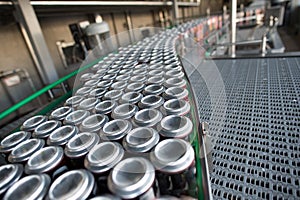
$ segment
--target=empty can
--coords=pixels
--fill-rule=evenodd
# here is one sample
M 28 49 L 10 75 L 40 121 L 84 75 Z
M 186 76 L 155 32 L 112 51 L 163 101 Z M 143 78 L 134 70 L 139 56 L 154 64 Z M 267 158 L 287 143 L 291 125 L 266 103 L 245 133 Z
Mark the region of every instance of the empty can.
M 132 129 L 126 136 L 123 141 L 123 145 L 126 150 L 132 152 L 137 152 L 141 153 L 148 152 L 157 144 L 160 138 L 158 133 L 157 132 L 157 131 L 152 128 L 144 127 L 140 127 L 138 128 Z
M 164 84 L 164 85 L 166 88 L 173 87 L 179 87 L 186 88 L 186 80 L 185 80 L 181 78 L 176 77 L 174 78 L 170 78 L 166 79 L 166 80 Z
M 171 87 L 169 88 L 165 91 L 165 92 L 163 96 L 166 100 L 172 99 L 176 99 L 188 101 L 188 93 L 187 89 L 179 87 Z
M 137 103 L 142 99 L 143 95 L 141 93 L 137 92 L 128 92 L 124 94 L 123 94 L 120 100 L 121 105 L 123 103 L 137 104 L 135 103 Z
M 79 131 L 77 127 L 75 126 L 70 125 L 67 125 L 60 127 L 53 131 L 49 136 L 47 140 L 47 144 L 49 145 L 56 146 L 63 146 L 72 138 L 76 135 L 77 135 Z
M 8 161 L 12 163 L 24 163 L 28 160 L 31 155 L 40 149 L 44 147 L 45 143 L 45 141 L 41 139 L 29 139 L 17 145 L 11 152 L 8 158 Z
M 82 96 L 74 95 L 76 96 L 73 96 L 69 98 L 66 100 L 64 105 L 67 106 L 74 108 L 77 108 L 81 101 L 82 101 L 86 98 Z
M 26 174 L 37 174 L 46 173 L 51 177 L 54 179 L 61 173 L 68 170 L 68 168 L 64 165 L 63 161 L 64 155 L 63 149 L 62 147 L 54 146 L 49 146 L 41 149 L 37 151 L 33 154 L 31 156 L 28 160 L 25 166 L 25 170 L 24 170 Z
M 92 115 L 83 120 L 80 126 L 80 131 L 85 132 L 89 132 L 98 133 L 98 132 L 104 125 L 104 124 L 108 122 L 108 117 L 106 115 L 100 114 L 95 114 L 93 115 Z
M 5 195 L 3 199 L 6 200 L 17 200 L 15 199 L 22 200 L 33 199 L 40 200 L 44 199 L 45 196 L 51 183 L 51 178 L 46 174 L 37 174 L 35 175 L 30 175 L 23 178 L 18 181 L 11 186 L 8 190 Z
M 173 99 L 166 101 L 161 108 L 161 112 L 165 115 L 185 115 L 189 113 L 190 109 L 190 104 L 187 102 L 183 100 Z
M 82 169 L 78 170 L 75 170 L 69 171 L 65 173 L 60 176 L 52 183 L 50 188 L 48 192 L 47 199 L 75 199 L 73 200 L 87 199 L 92 196 L 93 189 L 95 188 L 95 181 L 93 175 L 89 171 Z
M 167 116 L 162 119 L 157 127 L 159 134 L 165 138 L 181 138 L 185 139 L 191 133 L 193 129 L 193 125 L 190 119 L 184 116 L 172 115 L 168 116 Z
M 47 121 L 47 117 L 42 115 L 36 115 L 38 116 L 34 116 L 28 119 L 24 122 L 20 128 L 21 130 L 26 131 L 32 131 L 40 124 L 46 121 Z
M 139 111 L 135 114 L 132 120 L 132 124 L 136 127 L 140 127 L 138 126 L 145 127 L 152 127 L 156 125 L 162 118 L 162 114 L 158 110 L 151 108 L 147 108 Z
M 44 122 L 37 126 L 32 134 L 32 137 L 42 139 L 46 139 L 51 133 L 53 131 L 61 126 L 61 122 L 59 121 L 54 120 L 50 120 L 45 122 Z
M 154 166 L 157 171 L 157 178 L 161 195 L 169 195 L 180 196 L 190 185 L 195 184 L 194 163 L 195 157 L 193 147 L 187 142 L 181 139 L 166 139 L 157 144 L 154 150 L 150 154 L 150 159 Z
M 104 114 L 108 115 L 111 114 L 112 110 L 118 105 L 116 101 L 112 100 L 106 100 L 104 101 L 103 101 L 97 104 L 94 109 L 94 113 L 100 114 Z
M 122 198 L 126 199 L 130 199 L 137 198 L 146 200 L 155 199 L 155 196 L 152 187 L 155 177 L 155 171 L 153 165 L 147 159 L 140 157 L 131 157 L 133 158 L 128 158 L 124 160 L 117 164 L 111 172 L 108 179 L 108 186 L 111 192 Z
M 141 109 L 146 108 L 159 108 L 162 104 L 163 106 L 164 100 L 161 96 L 155 95 L 148 95 L 144 97 L 143 97 L 139 103 L 138 104 L 138 105 Z
M 123 104 L 119 105 L 113 109 L 111 116 L 114 119 L 129 119 L 138 111 L 138 107 L 135 105 L 128 103 Z
M 69 163 L 68 164 L 70 168 L 81 168 L 84 166 L 83 163 L 85 155 L 96 145 L 99 143 L 100 139 L 98 135 L 94 133 L 85 132 L 77 135 L 71 139 L 69 141 L 66 145 L 64 150 L 65 154 L 69 159 Z
M 8 154 L 19 144 L 24 141 L 28 140 L 31 136 L 32 135 L 28 132 L 23 131 L 19 131 L 14 133 L 13 133 L 7 136 L 1 141 L 0 146 L 0 152 L 3 153 Z
M 63 121 L 66 116 L 73 111 L 75 110 L 73 108 L 68 106 L 63 106 L 65 107 L 60 107 L 56 109 L 52 112 L 51 113 L 49 119 L 58 120 Z
M 94 109 L 95 105 L 99 103 L 99 99 L 97 98 L 92 97 L 88 98 L 84 100 L 81 102 L 80 103 L 78 107 L 78 110 L 83 110 L 92 111 Z
M 105 140 L 120 141 L 132 128 L 132 126 L 130 122 L 126 120 L 122 119 L 115 119 L 117 120 L 113 120 L 105 124 L 103 128 L 100 132 L 100 135 L 101 139 Z
M 72 112 L 66 116 L 64 121 L 63 123 L 67 125 L 79 125 L 84 119 L 90 115 L 90 112 L 85 110 L 77 110 Z
M 6 191 L 16 182 L 22 177 L 23 173 L 23 165 L 19 164 L 8 164 L 0 166 L 0 178 L 1 176 L 0 183 L 0 195 L 1 199 L 2 199 Z

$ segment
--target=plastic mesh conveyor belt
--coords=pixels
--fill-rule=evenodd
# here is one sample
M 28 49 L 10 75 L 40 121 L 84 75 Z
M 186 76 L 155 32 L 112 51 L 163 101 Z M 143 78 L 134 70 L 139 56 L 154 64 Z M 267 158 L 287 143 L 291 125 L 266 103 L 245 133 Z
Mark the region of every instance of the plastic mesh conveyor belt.
M 213 145 L 212 156 L 211 182 L 214 199 L 300 199 L 300 58 L 266 58 L 258 59 L 215 60 L 216 67 L 211 66 L 210 61 L 204 61 L 191 76 L 190 80 L 194 88 L 199 104 L 199 112 L 201 120 L 209 122 L 210 126 L 209 131 L 216 143 Z

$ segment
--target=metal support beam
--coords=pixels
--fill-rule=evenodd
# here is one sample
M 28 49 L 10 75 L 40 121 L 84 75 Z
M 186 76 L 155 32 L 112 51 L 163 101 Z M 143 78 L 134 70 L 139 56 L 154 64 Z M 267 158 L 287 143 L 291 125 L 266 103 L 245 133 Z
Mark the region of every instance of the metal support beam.
M 173 12 L 173 25 L 178 25 L 179 12 L 178 8 L 178 4 L 177 0 L 173 0 L 172 2 L 173 2 L 172 10 Z
M 16 16 L 17 20 L 20 24 L 21 30 L 32 57 L 37 68 L 39 74 L 42 80 L 43 84 L 47 85 L 59 79 L 52 59 L 47 46 L 38 20 L 29 0 L 14 0 L 13 2 L 16 9 Z
M 231 0 L 231 42 L 233 45 L 231 47 L 231 56 L 234 57 L 236 56 L 236 44 L 235 46 L 236 40 L 236 24 L 237 8 L 237 0 Z

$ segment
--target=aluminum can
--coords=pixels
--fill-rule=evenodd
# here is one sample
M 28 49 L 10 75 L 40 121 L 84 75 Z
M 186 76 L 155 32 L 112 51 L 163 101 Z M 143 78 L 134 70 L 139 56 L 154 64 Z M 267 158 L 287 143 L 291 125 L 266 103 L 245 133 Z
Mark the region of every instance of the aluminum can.
M 59 121 L 54 120 L 51 120 L 44 122 L 37 126 L 32 134 L 33 139 L 34 138 L 45 139 L 51 134 L 51 132 L 55 130 L 61 126 L 61 122 Z
M 24 163 L 29 159 L 31 155 L 40 149 L 44 147 L 45 143 L 45 141 L 41 139 L 29 139 L 19 144 L 13 149 L 8 157 L 8 161 L 12 163 Z
M 66 118 L 65 118 L 63 123 L 66 125 L 79 125 L 86 117 L 90 116 L 90 112 L 85 110 L 78 110 L 74 111 L 67 115 Z
M 23 165 L 19 164 L 8 164 L 0 166 L 0 178 L 1 176 L 0 183 L 0 195 L 1 199 L 2 199 L 6 191 L 16 182 L 22 177 L 23 173 Z
M 95 187 L 95 181 L 93 175 L 89 171 L 82 169 L 78 170 L 72 170 L 65 173 L 60 176 L 52 183 L 50 188 L 48 192 L 47 199 L 72 199 L 76 200 L 83 199 L 87 199 L 93 195 L 93 190 Z
M 46 121 L 47 121 L 47 117 L 42 115 L 36 115 L 38 116 L 34 116 L 28 119 L 24 122 L 20 128 L 21 130 L 26 131 L 32 131 L 40 124 Z
M 3 199 L 6 200 L 13 200 L 17 199 L 20 200 L 35 199 L 40 200 L 44 199 L 45 195 L 46 195 L 51 183 L 51 178 L 46 174 L 34 174 L 36 175 L 32 175 L 26 176 L 15 183 L 9 188 L 5 195 Z
M 49 119 L 56 120 L 58 120 L 63 121 L 67 115 L 73 111 L 75 110 L 73 108 L 68 106 L 63 106 L 65 107 L 60 107 L 56 109 L 52 112 L 51 113 Z
M 108 120 L 109 120 L 107 116 L 102 114 L 96 114 L 92 115 L 83 120 L 80 126 L 80 131 L 85 132 L 89 132 L 98 133 L 98 132 L 104 125 L 104 124 L 108 122 Z
M 23 131 L 20 131 L 13 133 L 5 137 L 0 143 L 0 152 L 3 153 L 8 154 L 19 144 L 24 141 L 28 140 L 31 136 L 32 135 L 28 132 Z
M 131 157 L 133 158 L 128 158 L 124 160 L 117 164 L 111 172 L 108 179 L 108 186 L 111 192 L 124 199 L 131 199 L 136 198 L 148 200 L 155 199 L 155 196 L 152 188 L 155 178 L 155 171 L 153 166 L 150 161 L 144 158 L 140 157 Z
M 47 145 L 56 146 L 62 146 L 64 147 L 67 142 L 76 135 L 78 134 L 79 130 L 76 126 L 69 125 L 65 125 L 53 131 L 49 136 L 47 140 Z

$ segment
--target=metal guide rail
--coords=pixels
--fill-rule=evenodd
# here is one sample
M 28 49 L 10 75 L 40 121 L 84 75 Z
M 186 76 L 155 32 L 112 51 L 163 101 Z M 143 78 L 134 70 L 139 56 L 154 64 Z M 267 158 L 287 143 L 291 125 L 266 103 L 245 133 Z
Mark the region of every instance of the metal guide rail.
M 78 75 L 78 88 L 70 98 L 65 101 L 64 106 L 58 108 L 45 115 L 37 115 L 26 120 L 18 132 L 11 134 L 1 141 L 0 149 L 8 164 L 0 166 L 0 174 L 5 174 L 4 184 L 0 188 L 1 197 L 5 199 L 17 198 L 21 195 L 26 197 L 55 199 L 71 197 L 81 199 L 97 197 L 115 199 L 170 199 L 187 198 L 210 199 L 210 187 L 205 154 L 205 149 L 198 117 L 197 108 L 191 87 L 180 59 L 177 55 L 174 45 L 179 35 L 184 33 L 191 28 L 191 24 L 163 32 L 130 46 L 119 49 L 118 53 L 110 54 L 83 73 Z
M 284 58 L 239 59 L 213 60 L 222 79 L 223 91 L 220 83 L 214 70 L 208 67 L 206 62 L 199 66 L 199 70 L 204 74 L 210 74 L 209 79 L 215 81 L 207 87 L 203 87 L 205 80 L 196 70 L 189 79 L 194 87 L 198 102 L 202 102 L 199 107 L 200 119 L 210 123 L 210 133 L 216 142 L 213 146 L 212 154 L 211 173 L 212 190 L 214 199 L 300 199 L 300 141 L 299 137 L 300 125 L 300 57 L 294 57 Z M 217 99 L 213 104 L 212 99 Z

